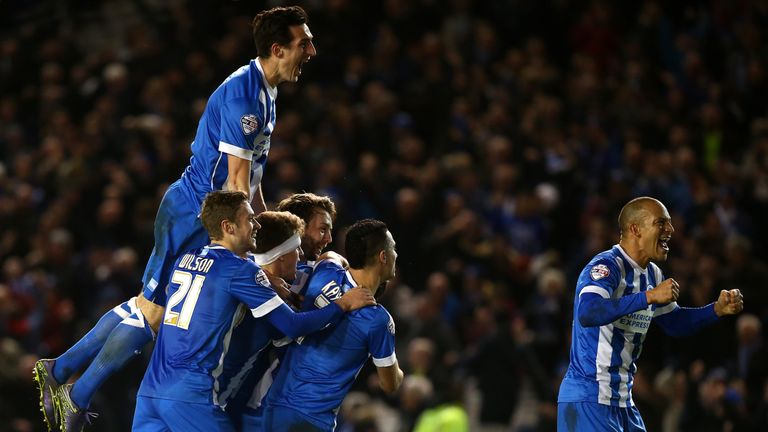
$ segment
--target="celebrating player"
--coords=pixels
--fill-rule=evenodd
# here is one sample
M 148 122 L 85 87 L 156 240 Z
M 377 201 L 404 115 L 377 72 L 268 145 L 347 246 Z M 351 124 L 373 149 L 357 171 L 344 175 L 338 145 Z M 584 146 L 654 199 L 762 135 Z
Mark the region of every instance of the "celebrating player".
M 358 310 L 347 315 L 335 326 L 304 338 L 301 343 L 290 346 L 275 381 L 266 397 L 265 430 L 276 431 L 301 430 L 333 430 L 338 409 L 357 375 L 369 356 L 373 357 L 382 389 L 388 392 L 396 391 L 402 382 L 403 373 L 398 364 L 394 347 L 395 324 L 392 318 L 383 306 L 378 305 Z M 304 307 L 309 307 L 308 301 L 321 310 L 332 303 L 347 290 L 357 286 L 370 287 L 372 293 L 380 295 L 386 282 L 394 277 L 397 254 L 394 241 L 384 222 L 368 219 L 353 224 L 346 235 L 346 252 L 350 267 L 347 272 L 337 261 L 329 260 L 320 262 L 309 279 Z
M 685 336 L 693 333 L 723 316 L 739 313 L 743 308 L 743 299 L 739 290 L 721 291 L 717 301 L 702 308 L 684 308 L 677 305 L 679 285 L 673 278 L 665 279 L 656 262 L 666 261 L 669 250 L 668 244 L 674 231 L 670 216 L 665 206 L 657 200 L 649 197 L 641 197 L 628 202 L 619 214 L 620 244 L 595 256 L 581 272 L 577 284 L 574 305 L 574 316 L 570 364 L 560 387 L 558 399 L 558 431 L 645 431 L 644 423 L 632 399 L 633 379 L 638 358 L 651 321 L 658 323 L 667 334 L 674 336 Z

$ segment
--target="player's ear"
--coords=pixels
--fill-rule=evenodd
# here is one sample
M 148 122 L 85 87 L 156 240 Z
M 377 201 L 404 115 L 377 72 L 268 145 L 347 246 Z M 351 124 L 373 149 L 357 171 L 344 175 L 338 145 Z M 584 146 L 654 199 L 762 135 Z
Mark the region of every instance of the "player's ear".
M 283 54 L 283 48 L 280 44 L 276 43 L 273 43 L 270 48 L 271 54 L 271 55 L 276 57 L 278 58 L 282 58 Z
M 380 262 L 386 264 L 387 260 L 386 252 L 385 250 L 381 250 L 379 254 L 379 258 Z

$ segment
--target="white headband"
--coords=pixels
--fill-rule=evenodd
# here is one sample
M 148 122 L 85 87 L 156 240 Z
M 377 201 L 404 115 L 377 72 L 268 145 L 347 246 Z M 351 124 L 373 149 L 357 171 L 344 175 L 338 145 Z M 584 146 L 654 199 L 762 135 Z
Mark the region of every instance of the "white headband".
M 253 255 L 255 262 L 260 266 L 262 266 L 270 264 L 276 260 L 281 256 L 286 254 L 298 248 L 301 244 L 301 240 L 299 235 L 296 233 L 282 243 L 274 248 L 264 253 Z

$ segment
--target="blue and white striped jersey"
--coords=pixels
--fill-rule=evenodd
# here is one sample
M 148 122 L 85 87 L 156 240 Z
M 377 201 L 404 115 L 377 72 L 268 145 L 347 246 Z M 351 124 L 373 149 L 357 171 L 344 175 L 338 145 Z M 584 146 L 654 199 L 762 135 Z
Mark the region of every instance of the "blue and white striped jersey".
M 660 268 L 652 262 L 644 269 L 633 261 L 618 244 L 611 249 L 596 255 L 582 271 L 578 279 L 574 303 L 574 316 L 569 366 L 560 388 L 558 402 L 596 402 L 601 404 L 622 407 L 633 407 L 632 393 L 633 379 L 636 368 L 635 362 L 639 358 L 646 335 L 652 319 L 673 311 L 679 307 L 676 302 L 663 305 L 649 305 L 645 308 L 623 316 L 606 325 L 591 327 L 583 327 L 578 320 L 578 310 L 582 295 L 589 293 L 605 298 L 617 299 L 642 293 L 657 286 L 664 278 Z
M 195 138 L 191 145 L 192 155 L 189 165 L 184 172 L 180 182 L 190 200 L 197 204 L 198 209 L 204 197 L 208 192 L 221 189 L 228 175 L 227 154 L 252 161 L 250 181 L 252 197 L 261 181 L 270 147 L 270 137 L 275 126 L 277 88 L 269 86 L 258 58 L 246 65 L 240 68 L 228 77 L 211 95 L 204 112 L 199 122 Z

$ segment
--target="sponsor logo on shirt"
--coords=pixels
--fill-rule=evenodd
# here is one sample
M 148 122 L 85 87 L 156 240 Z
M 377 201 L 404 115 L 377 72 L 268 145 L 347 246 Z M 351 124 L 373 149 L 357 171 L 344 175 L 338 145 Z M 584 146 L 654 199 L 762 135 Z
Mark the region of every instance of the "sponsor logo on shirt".
M 240 120 L 242 129 L 245 135 L 250 135 L 258 129 L 258 120 L 255 114 L 247 114 L 242 116 Z
M 591 278 L 595 281 L 609 276 L 610 272 L 609 268 L 603 264 L 599 264 L 591 268 L 590 272 Z
M 645 334 L 648 330 L 653 316 L 652 308 L 649 306 L 648 308 L 624 316 L 613 322 L 614 326 L 623 330 L 630 332 Z

